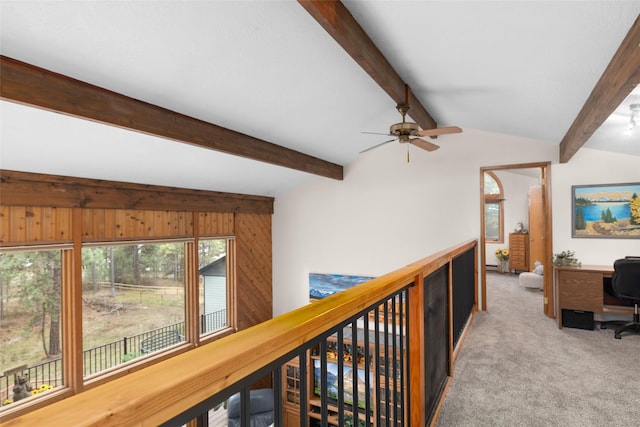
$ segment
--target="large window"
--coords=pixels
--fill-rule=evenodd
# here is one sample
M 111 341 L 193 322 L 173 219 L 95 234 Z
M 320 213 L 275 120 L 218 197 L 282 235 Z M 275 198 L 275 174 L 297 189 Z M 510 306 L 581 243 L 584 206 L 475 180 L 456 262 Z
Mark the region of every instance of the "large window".
M 72 269 L 74 256 L 72 249 L 4 250 L 0 253 L 0 406 L 13 405 L 17 402 L 35 399 L 34 395 L 46 395 L 49 390 L 66 384 L 63 374 L 65 344 L 62 331 L 72 331 L 65 341 L 72 346 L 82 344 L 82 372 L 85 379 L 105 374 L 127 362 L 144 360 L 145 356 L 168 350 L 172 347 L 187 342 L 190 330 L 197 331 L 200 338 L 210 339 L 218 332 L 228 332 L 233 324 L 232 308 L 233 294 L 233 238 L 201 238 L 196 249 L 191 240 L 155 241 L 86 244 L 82 249 L 82 292 L 76 301 L 82 308 L 82 327 L 65 328 L 65 322 L 74 323 L 74 316 L 63 310 L 62 295 L 70 295 L 63 290 L 74 287 Z M 198 293 L 199 301 L 192 308 L 199 316 L 187 316 L 189 288 Z M 73 300 L 68 300 L 67 308 L 75 307 Z M 196 258 L 199 265 L 187 264 Z M 199 324 L 187 325 L 196 318 Z M 197 267 L 198 277 L 191 274 Z M 82 336 L 73 332 L 82 329 Z
M 166 349 L 185 340 L 185 242 L 163 242 L 159 243 L 142 243 L 130 245 L 101 246 L 85 247 L 82 252 L 83 274 L 83 361 L 84 375 L 89 376 L 142 356 Z
M 61 282 L 62 250 L 36 250 L 0 253 L 0 406 L 10 405 L 33 396 L 46 394 L 48 390 L 63 385 L 62 368 Z
M 498 243 L 504 242 L 503 211 L 503 205 L 504 195 L 502 185 L 497 176 L 492 172 L 484 172 L 484 191 L 485 237 L 486 241 Z

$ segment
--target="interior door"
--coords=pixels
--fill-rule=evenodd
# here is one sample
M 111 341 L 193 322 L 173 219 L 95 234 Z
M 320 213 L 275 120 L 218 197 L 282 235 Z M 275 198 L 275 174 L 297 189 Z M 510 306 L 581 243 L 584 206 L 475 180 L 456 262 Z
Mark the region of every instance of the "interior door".
M 550 207 L 546 198 L 549 196 L 545 187 L 546 178 L 549 171 L 542 168 L 542 181 L 543 185 L 531 186 L 529 193 L 529 228 L 530 270 L 533 269 L 536 260 L 540 261 L 544 267 L 544 285 L 543 312 L 549 317 L 555 317 L 553 286 L 553 267 L 551 264 L 551 250 L 552 245 L 551 238 L 551 228 Z
M 530 252 L 529 261 L 529 271 L 533 271 L 535 265 L 535 261 L 540 261 L 543 265 L 546 271 L 550 271 L 551 266 L 546 265 L 545 258 L 545 245 L 546 243 L 544 239 L 546 226 L 544 212 L 542 185 L 531 186 L 529 190 L 529 248 Z

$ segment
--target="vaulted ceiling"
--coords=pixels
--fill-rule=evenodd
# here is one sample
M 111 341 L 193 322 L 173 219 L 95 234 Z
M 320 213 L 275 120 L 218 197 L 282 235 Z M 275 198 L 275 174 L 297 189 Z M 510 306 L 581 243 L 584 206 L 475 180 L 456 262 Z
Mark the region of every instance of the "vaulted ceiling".
M 629 117 L 629 104 L 640 102 L 640 61 L 640 1 L 541 2 L 435 1 L 254 2 L 246 1 L 158 2 L 0 1 L 0 51 L 2 59 L 0 168 L 5 169 L 250 194 L 274 196 L 315 175 L 341 180 L 344 166 L 357 159 L 366 148 L 388 139 L 383 135 L 369 135 L 362 131 L 384 132 L 401 118 L 394 107 L 405 99 L 405 84 L 411 89 L 411 118 L 425 129 L 456 124 L 466 132 L 438 138 L 443 151 L 460 138 L 473 138 L 473 130 L 510 135 L 558 144 L 561 161 L 568 161 L 581 146 L 640 155 L 640 127 L 628 138 L 621 133 Z

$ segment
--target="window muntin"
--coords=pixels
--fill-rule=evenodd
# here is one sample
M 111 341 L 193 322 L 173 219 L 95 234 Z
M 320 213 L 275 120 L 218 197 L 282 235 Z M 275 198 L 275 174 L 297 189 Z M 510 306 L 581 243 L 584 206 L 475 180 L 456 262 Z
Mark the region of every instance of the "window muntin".
M 199 273 L 199 291 L 200 335 L 206 335 L 220 330 L 229 326 L 230 277 L 229 273 L 230 257 L 228 239 L 200 239 L 198 245 Z
M 83 350 L 81 375 L 90 382 L 97 376 L 121 375 L 122 371 L 112 369 L 132 360 L 144 360 L 140 342 L 144 334 L 126 335 L 118 328 L 131 325 L 124 310 L 132 309 L 131 305 L 148 299 L 139 288 L 135 298 L 121 298 L 128 282 L 137 283 L 156 295 L 154 303 L 144 305 L 145 315 L 152 313 L 154 309 L 170 307 L 167 311 L 173 313 L 168 326 L 165 321 L 153 323 L 153 332 L 178 331 L 179 342 L 187 343 L 190 329 L 202 332 L 194 340 L 210 339 L 232 330 L 235 318 L 231 309 L 233 301 L 234 263 L 234 237 L 202 239 L 203 243 L 212 240 L 196 249 L 190 239 L 167 241 L 148 240 L 124 243 L 120 242 L 86 243 L 82 249 L 81 277 L 83 282 L 77 286 L 81 293 L 72 295 L 67 293 L 74 286 L 74 250 L 69 246 L 32 246 L 29 252 L 19 248 L 0 248 L 0 299 L 3 311 L 7 309 L 9 292 L 15 300 L 16 281 L 20 272 L 18 257 L 27 253 L 46 252 L 57 253 L 55 267 L 51 274 L 60 280 L 56 293 L 59 318 L 59 355 L 48 360 L 40 354 L 36 360 L 45 359 L 41 366 L 31 362 L 16 366 L 18 362 L 5 364 L 8 359 L 5 343 L 8 335 L 12 341 L 18 332 L 7 327 L 9 323 L 5 314 L 0 320 L 0 406 L 11 404 L 14 373 L 22 373 L 23 367 L 32 374 L 30 379 L 34 388 L 38 385 L 38 395 L 46 399 L 50 388 L 64 385 L 72 388 L 77 383 L 72 358 L 62 358 L 62 353 L 81 345 Z M 222 257 L 226 265 L 226 308 L 223 321 L 210 325 L 193 316 L 201 325 L 184 325 L 193 318 L 185 315 L 187 307 L 204 312 L 204 299 L 202 307 L 190 306 L 187 290 L 191 289 L 198 295 L 198 277 L 190 273 L 198 267 L 191 262 L 201 257 L 203 263 Z M 105 333 L 95 334 L 89 327 L 88 313 L 92 314 L 94 323 L 99 320 L 113 328 L 112 338 Z M 34 348 L 42 353 L 43 345 L 37 339 L 49 340 L 50 332 L 47 328 L 43 333 L 31 334 L 38 343 Z M 77 319 L 82 325 L 76 323 L 73 308 L 76 303 L 82 308 L 84 319 Z M 165 282 L 159 286 L 163 292 L 159 293 L 150 282 L 159 277 Z M 102 307 L 102 311 L 92 312 L 85 307 L 87 302 Z M 155 347 L 155 351 L 160 352 L 168 349 L 166 341 Z M 99 305 L 89 298 L 98 296 Z M 62 331 L 70 332 L 69 336 L 62 338 Z M 61 296 L 69 296 L 70 300 L 60 301 Z M 175 282 L 176 286 L 167 286 L 166 281 Z M 106 321 L 114 319 L 125 321 L 112 323 Z M 122 262 L 128 268 L 117 268 Z M 139 328 L 149 332 L 149 326 Z M 137 268 L 132 262 L 138 258 Z M 111 341 L 120 341 L 118 347 Z M 75 335 L 82 330 L 83 336 Z
M 485 240 L 491 240 L 496 242 L 501 241 L 500 224 L 501 224 L 500 217 L 500 202 L 485 202 Z
M 492 172 L 485 172 L 484 177 L 484 192 L 485 196 L 488 195 L 502 196 L 502 187 L 500 182 L 496 175 Z
M 485 240 L 497 243 L 504 243 L 503 206 L 504 194 L 502 185 L 498 177 L 492 172 L 484 172 L 484 190 Z
M 185 242 L 167 242 L 149 243 L 145 242 L 127 245 L 110 245 L 85 247 L 82 251 L 83 275 L 82 297 L 83 303 L 83 371 L 85 377 L 104 371 L 134 359 L 163 350 L 171 346 L 185 341 Z
M 43 250 L 0 252 L 0 374 L 0 407 L 28 400 L 33 396 L 41 396 L 53 388 L 63 385 L 61 301 L 62 289 L 62 250 Z M 16 380 L 19 386 L 14 388 Z

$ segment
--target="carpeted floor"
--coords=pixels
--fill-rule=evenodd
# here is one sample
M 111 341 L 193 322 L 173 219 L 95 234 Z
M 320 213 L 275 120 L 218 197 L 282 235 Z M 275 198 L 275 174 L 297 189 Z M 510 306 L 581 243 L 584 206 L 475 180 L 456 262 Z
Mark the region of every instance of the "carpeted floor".
M 626 335 L 620 340 L 614 339 L 612 329 L 591 331 L 568 328 L 558 329 L 555 320 L 547 318 L 542 311 L 542 291 L 520 288 L 516 275 L 487 272 L 488 311 L 477 313 L 468 332 L 454 367 L 454 376 L 436 425 L 440 427 L 457 426 L 559 426 L 567 427 L 612 426 L 639 426 L 640 421 L 640 335 Z

